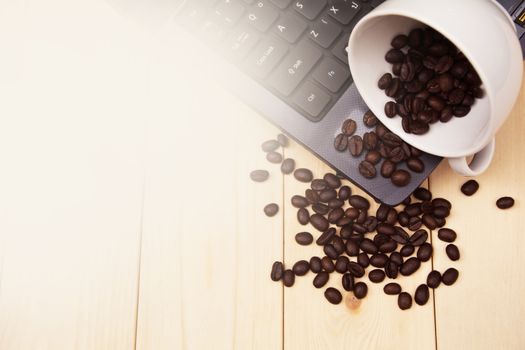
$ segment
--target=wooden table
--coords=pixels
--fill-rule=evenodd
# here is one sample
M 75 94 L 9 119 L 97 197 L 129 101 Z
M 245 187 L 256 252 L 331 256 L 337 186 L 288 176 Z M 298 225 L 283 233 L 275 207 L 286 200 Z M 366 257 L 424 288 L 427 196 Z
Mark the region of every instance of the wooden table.
M 0 39 L 26 60 L 13 71 L 2 71 L 7 80 L 0 86 L 2 97 L 0 135 L 1 182 L 0 192 L 0 349 L 141 349 L 146 350 L 189 349 L 525 349 L 525 311 L 524 216 L 525 177 L 523 136 L 525 132 L 525 88 L 511 116 L 498 135 L 495 162 L 478 180 L 481 186 L 476 196 L 466 197 L 458 190 L 463 181 L 444 162 L 425 184 L 436 195 L 450 199 L 454 208 L 446 224 L 457 231 L 462 260 L 452 264 L 444 253 L 445 244 L 432 235 L 435 255 L 412 277 L 399 279 L 404 289 L 413 292 L 432 268 L 442 270 L 454 265 L 461 273 L 456 285 L 436 289 L 427 305 L 399 311 L 395 298 L 382 293 L 383 284 L 370 285 L 369 296 L 360 303 L 330 305 L 312 284 L 312 274 L 299 278 L 291 289 L 269 280 L 270 264 L 279 259 L 287 264 L 322 253 L 318 246 L 300 247 L 294 241 L 294 235 L 304 228 L 297 223 L 289 198 L 307 188 L 290 176 L 281 176 L 277 166 L 268 164 L 259 148 L 262 141 L 275 137 L 279 131 L 202 73 L 198 65 L 207 64 L 206 57 L 181 55 L 175 46 L 158 45 L 166 38 L 145 36 L 134 24 L 117 18 L 102 2 L 82 5 L 56 0 L 62 10 L 34 1 L 30 13 L 21 5 L 3 5 L 0 23 L 15 27 L 17 40 Z M 294 142 L 282 153 L 320 176 L 331 169 Z M 268 182 L 254 185 L 248 178 L 250 170 L 267 168 L 272 174 Z M 515 207 L 507 211 L 496 210 L 494 201 L 505 194 L 517 198 Z M 269 201 L 279 203 L 281 210 L 275 218 L 264 217 L 262 209 Z M 329 285 L 340 284 L 333 274 Z M 96 29 L 91 25 L 93 16 L 98 19 Z

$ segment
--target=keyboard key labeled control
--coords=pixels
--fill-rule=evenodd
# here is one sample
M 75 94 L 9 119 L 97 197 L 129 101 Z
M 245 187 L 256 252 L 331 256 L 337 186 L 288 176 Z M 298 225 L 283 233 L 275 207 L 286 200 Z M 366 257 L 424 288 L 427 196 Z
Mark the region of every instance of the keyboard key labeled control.
M 257 29 L 264 32 L 268 30 L 277 19 L 279 16 L 278 10 L 271 5 L 266 1 L 258 1 L 250 7 L 247 13 L 247 18 L 249 22 Z
M 335 19 L 342 24 L 345 25 L 349 24 L 356 14 L 360 11 L 361 7 L 357 0 L 356 1 L 346 0 L 329 0 L 328 11 L 329 15 Z
M 276 38 L 268 37 L 259 43 L 253 51 L 249 54 L 246 62 L 247 64 L 247 69 L 257 77 L 263 79 L 272 71 L 286 54 L 288 50 L 288 44 Z
M 332 48 L 332 52 L 335 56 L 346 64 L 347 64 L 348 60 L 348 54 L 346 50 L 349 41 L 350 33 L 344 33 L 336 43 L 333 49 Z
M 344 66 L 332 58 L 326 57 L 315 70 L 313 74 L 313 78 L 318 82 L 329 90 L 334 93 L 338 92 L 344 84 L 350 77 L 350 72 L 348 66 Z
M 293 102 L 315 119 L 318 120 L 321 113 L 326 107 L 330 101 L 330 96 L 325 92 L 311 82 L 307 81 L 300 87 L 293 97 Z
M 306 22 L 298 17 L 292 14 L 284 14 L 274 25 L 274 32 L 281 37 L 287 41 L 291 43 L 295 43 L 307 28 L 308 26 Z
M 324 48 L 328 48 L 334 41 L 338 37 L 342 30 L 339 25 L 335 23 L 331 20 L 324 16 L 323 16 L 313 24 L 313 28 L 309 31 L 308 36 L 316 43 Z
M 277 6 L 281 9 L 284 9 L 288 7 L 292 1 L 293 0 L 271 0 L 272 3 Z
M 286 96 L 290 95 L 312 69 L 322 56 L 322 51 L 306 41 L 301 41 L 288 55 L 273 73 L 270 79 L 270 84 L 281 93 Z
M 321 12 L 326 5 L 326 0 L 295 0 L 293 7 L 294 9 L 308 19 L 311 20 L 315 19 Z

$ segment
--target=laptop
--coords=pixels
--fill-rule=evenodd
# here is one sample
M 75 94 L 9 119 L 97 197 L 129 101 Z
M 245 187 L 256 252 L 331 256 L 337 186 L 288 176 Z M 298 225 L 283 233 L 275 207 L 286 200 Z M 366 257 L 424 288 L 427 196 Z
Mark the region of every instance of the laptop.
M 372 179 L 365 178 L 359 173 L 358 166 L 365 156 L 354 158 L 347 152 L 338 152 L 334 147 L 334 139 L 346 119 L 351 118 L 357 122 L 356 134 L 361 135 L 370 130 L 363 124 L 363 116 L 368 109 L 353 83 L 351 73 L 348 66 L 346 49 L 349 37 L 356 22 L 386 0 L 168 0 L 144 1 L 109 0 L 111 4 L 126 13 L 151 11 L 156 13 L 158 21 L 172 20 L 218 55 L 223 62 L 225 75 L 224 84 L 243 100 L 267 119 L 332 167 L 336 172 L 364 190 L 377 201 L 391 205 L 397 205 L 413 192 L 441 162 L 441 157 L 425 154 L 420 157 L 426 167 L 422 173 L 411 172 L 405 164 L 400 164 L 400 168 L 410 171 L 412 176 L 409 185 L 397 188 L 390 180 L 379 175 Z M 499 0 L 502 6 L 510 13 L 516 24 L 517 32 L 525 48 L 525 0 Z

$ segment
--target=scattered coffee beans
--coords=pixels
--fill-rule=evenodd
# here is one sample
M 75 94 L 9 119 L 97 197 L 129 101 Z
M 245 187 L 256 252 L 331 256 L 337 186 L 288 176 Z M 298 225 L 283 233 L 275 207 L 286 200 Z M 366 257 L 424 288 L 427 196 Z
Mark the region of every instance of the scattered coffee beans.
M 438 287 L 440 285 L 442 277 L 440 272 L 435 270 L 434 270 L 430 272 L 427 277 L 427 286 L 434 289 Z
M 454 268 L 449 268 L 443 273 L 442 277 L 442 281 L 445 285 L 449 286 L 455 283 L 459 275 L 459 271 Z
M 266 216 L 271 217 L 275 216 L 278 212 L 279 211 L 279 207 L 277 204 L 273 203 L 269 204 L 264 207 L 264 214 L 265 212 Z
M 511 208 L 514 204 L 515 202 L 513 198 L 511 197 L 500 197 L 496 202 L 497 207 L 500 209 L 507 209 Z
M 422 284 L 417 287 L 414 298 L 416 304 L 420 305 L 424 305 L 428 302 L 429 298 L 429 289 L 426 284 Z
M 327 272 L 323 271 L 317 274 L 313 281 L 313 285 L 317 288 L 321 288 L 324 286 L 325 286 L 329 279 L 329 275 Z
M 368 286 L 363 282 L 358 282 L 354 284 L 354 286 L 353 291 L 356 298 L 361 299 L 365 298 L 368 292 Z
M 284 269 L 283 264 L 280 262 L 274 262 L 272 266 L 271 275 L 271 279 L 274 281 L 279 281 L 282 279 L 284 271 L 283 272 Z
M 446 248 L 446 253 L 450 260 L 455 261 L 459 260 L 460 256 L 460 254 L 459 250 L 457 246 L 453 244 L 449 244 Z
M 309 245 L 313 242 L 313 236 L 308 232 L 301 232 L 296 234 L 295 239 L 297 243 L 304 246 Z
M 255 182 L 262 182 L 266 181 L 269 177 L 269 172 L 265 170 L 255 170 L 250 173 L 250 178 Z
M 401 292 L 398 296 L 398 305 L 401 310 L 405 310 L 410 308 L 412 305 L 412 299 L 411 295 L 406 292 Z
M 342 296 L 340 292 L 337 289 L 330 287 L 326 289 L 324 294 L 326 299 L 331 303 L 334 304 L 339 304 L 342 300 Z
M 384 290 L 385 294 L 392 295 L 398 295 L 402 290 L 401 286 L 399 284 L 392 282 L 390 283 L 389 283 L 384 286 Z
M 298 181 L 303 182 L 308 182 L 312 181 L 313 177 L 313 175 L 311 171 L 307 169 L 303 168 L 300 168 L 296 170 L 295 169 L 294 176 Z
M 467 196 L 471 196 L 476 193 L 479 188 L 479 184 L 477 181 L 473 180 L 468 180 L 468 181 L 464 183 L 461 187 L 461 192 Z
M 300 260 L 293 265 L 292 269 L 293 273 L 297 276 L 304 276 L 310 269 L 310 267 L 308 261 L 304 260 Z
M 443 241 L 446 242 L 450 243 L 454 242 L 457 236 L 456 232 L 454 230 L 446 228 L 442 228 L 438 230 L 438 238 Z
M 283 279 L 283 284 L 287 287 L 292 287 L 295 281 L 295 276 L 292 270 L 288 269 L 284 271 L 282 279 Z

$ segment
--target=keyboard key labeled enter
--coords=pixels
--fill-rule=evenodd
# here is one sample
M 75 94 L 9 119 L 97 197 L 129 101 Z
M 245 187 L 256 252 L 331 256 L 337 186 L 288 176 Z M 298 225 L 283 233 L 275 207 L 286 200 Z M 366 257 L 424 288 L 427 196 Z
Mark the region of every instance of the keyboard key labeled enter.
M 334 93 L 338 92 L 344 84 L 350 77 L 350 74 L 348 66 L 344 66 L 332 58 L 326 57 L 320 64 L 316 69 L 313 74 L 314 79 L 328 89 Z

